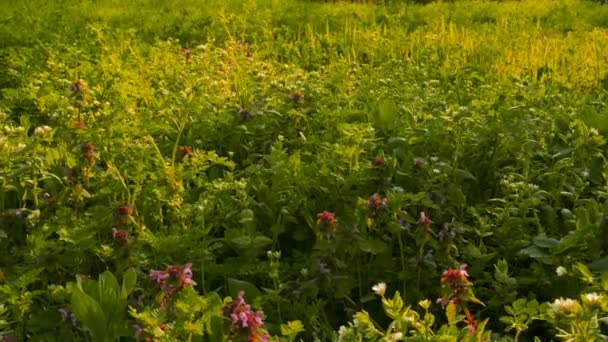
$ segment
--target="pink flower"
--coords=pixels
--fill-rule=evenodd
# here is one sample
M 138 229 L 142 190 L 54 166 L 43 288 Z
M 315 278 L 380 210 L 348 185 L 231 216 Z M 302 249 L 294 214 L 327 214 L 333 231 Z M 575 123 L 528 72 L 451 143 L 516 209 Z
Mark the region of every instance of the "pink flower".
M 431 221 L 429 217 L 427 217 L 426 213 L 423 211 L 421 211 L 420 214 L 419 219 L 417 223 L 421 224 L 425 226 L 431 225 L 434 222 L 432 221 Z
M 158 285 L 162 285 L 170 276 L 169 274 L 164 271 L 151 270 L 150 273 L 149 278 Z
M 248 341 L 257 341 L 261 342 L 268 341 L 269 337 L 268 333 L 264 330 L 263 313 L 262 311 L 253 312 L 250 305 L 245 302 L 244 296 L 244 292 L 240 291 L 236 299 L 226 304 L 223 310 L 224 316 L 230 319 L 232 323 L 231 335 L 239 335 L 244 331 L 248 333 L 249 335 Z
M 182 272 L 180 281 L 183 287 L 184 286 L 189 285 L 193 285 L 194 283 L 192 279 L 192 271 L 191 269 L 192 265 L 191 263 L 187 263 L 184 267 Z

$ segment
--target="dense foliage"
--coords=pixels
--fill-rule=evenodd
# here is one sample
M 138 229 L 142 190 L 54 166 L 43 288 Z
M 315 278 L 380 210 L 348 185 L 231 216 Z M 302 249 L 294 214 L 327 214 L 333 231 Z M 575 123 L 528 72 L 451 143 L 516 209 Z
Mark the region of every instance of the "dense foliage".
M 282 340 L 444 340 L 548 340 L 556 336 L 575 341 L 599 340 L 608 305 L 608 166 L 606 155 L 608 124 L 608 7 L 577 1 L 466 2 L 417 5 L 330 4 L 276 0 L 226 0 L 48 1 L 0 2 L 0 338 L 9 341 L 149 340 L 170 341 L 268 340 L 280 335 Z

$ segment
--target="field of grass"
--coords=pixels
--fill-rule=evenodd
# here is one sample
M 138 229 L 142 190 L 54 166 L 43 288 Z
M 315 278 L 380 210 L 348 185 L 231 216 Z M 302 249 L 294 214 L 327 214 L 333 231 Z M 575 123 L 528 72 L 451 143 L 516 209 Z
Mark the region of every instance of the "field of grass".
M 608 6 L 580 0 L 462 1 L 414 5 L 391 0 L 388 5 L 274 0 L 27 0 L 0 1 L 0 341 L 551 341 L 602 341 L 608 318 L 608 144 Z

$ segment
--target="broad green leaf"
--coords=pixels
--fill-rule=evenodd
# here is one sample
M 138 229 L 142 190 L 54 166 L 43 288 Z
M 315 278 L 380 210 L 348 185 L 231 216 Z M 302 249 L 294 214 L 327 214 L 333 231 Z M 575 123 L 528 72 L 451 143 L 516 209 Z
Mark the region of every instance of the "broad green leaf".
M 109 336 L 106 327 L 106 320 L 100 304 L 95 301 L 95 300 L 85 293 L 79 288 L 75 286 L 71 299 L 71 308 L 78 320 L 80 320 L 89 332 L 94 342 L 106 342 Z
M 594 272 L 600 272 L 605 273 L 603 272 L 608 272 L 608 255 L 604 257 L 596 260 L 592 262 L 589 266 L 590 269 Z
M 135 288 L 137 280 L 137 274 L 135 270 L 133 269 L 129 269 L 124 273 L 123 277 L 121 293 L 121 298 L 126 299 L 130 292 Z
M 544 248 L 551 249 L 557 247 L 559 244 L 559 240 L 552 238 L 542 236 L 538 236 L 533 239 L 534 244 L 539 247 Z

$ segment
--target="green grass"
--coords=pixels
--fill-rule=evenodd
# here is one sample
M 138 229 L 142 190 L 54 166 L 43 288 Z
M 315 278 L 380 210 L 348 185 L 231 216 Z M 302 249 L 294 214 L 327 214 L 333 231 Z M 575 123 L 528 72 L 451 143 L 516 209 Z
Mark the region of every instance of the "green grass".
M 478 318 L 490 318 L 489 329 L 502 333 L 504 306 L 524 297 L 542 302 L 593 290 L 574 278 L 557 278 L 555 267 L 564 266 L 574 275 L 576 262 L 595 266 L 607 253 L 604 218 L 607 212 L 605 136 L 608 132 L 608 7 L 584 1 L 449 2 L 426 5 L 329 3 L 275 0 L 2 1 L 0 2 L 0 272 L 0 304 L 8 308 L 6 334 L 35 336 L 42 340 L 86 340 L 86 333 L 61 323 L 57 309 L 68 307 L 71 287 L 62 287 L 78 274 L 97 275 L 108 269 L 119 276 L 133 266 L 141 276 L 166 265 L 192 263 L 198 293 L 234 294 L 235 278 L 263 291 L 253 303 L 266 311 L 269 330 L 278 334 L 280 323 L 299 318 L 304 324 L 303 340 L 329 341 L 338 327 L 348 321 L 352 312 L 364 309 L 376 316 L 383 310 L 369 299 L 371 285 L 384 280 L 403 294 L 408 304 L 439 297 L 441 271 L 467 262 L 477 295 L 487 306 L 471 306 Z M 157 292 L 143 279 L 136 289 L 150 309 L 157 305 Z M 521 338 L 555 336 L 549 324 L 537 322 Z M 365 205 L 375 192 L 388 199 L 388 208 L 376 211 Z M 126 248 L 112 238 L 113 226 L 128 231 L 132 244 Z M 337 224 L 330 227 L 317 223 L 317 215 L 325 210 L 336 214 Z M 422 210 L 434 221 L 429 233 L 416 222 Z M 124 223 L 116 208 L 128 204 L 134 209 Z M 266 251 L 282 251 L 276 265 L 269 262 Z M 70 91 L 81 78 L 88 86 Z M 135 318 L 124 313 L 125 323 Z

